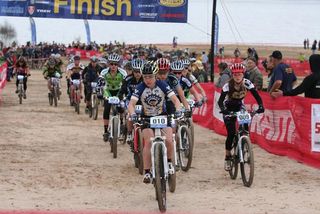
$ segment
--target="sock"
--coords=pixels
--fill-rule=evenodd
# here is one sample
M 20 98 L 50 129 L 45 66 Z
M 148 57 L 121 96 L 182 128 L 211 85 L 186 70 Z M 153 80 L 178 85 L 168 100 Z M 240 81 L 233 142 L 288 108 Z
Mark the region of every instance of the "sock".
M 108 125 L 104 125 L 104 132 L 107 133 L 108 129 Z

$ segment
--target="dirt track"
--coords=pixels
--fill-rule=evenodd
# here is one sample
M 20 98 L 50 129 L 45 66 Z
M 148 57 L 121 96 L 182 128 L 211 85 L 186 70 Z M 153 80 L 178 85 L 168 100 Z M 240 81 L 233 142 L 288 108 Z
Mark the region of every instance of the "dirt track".
M 82 103 L 80 115 L 76 115 L 74 111 L 68 104 L 66 93 L 64 89 L 62 99 L 56 109 L 48 105 L 46 83 L 39 72 L 33 71 L 29 81 L 28 98 L 23 104 L 19 106 L 17 96 L 14 92 L 14 83 L 8 83 L 2 94 L 2 102 L 0 108 L 0 210 L 58 210 L 99 211 L 127 211 L 158 212 L 153 185 L 146 185 L 142 183 L 142 178 L 134 167 L 131 154 L 127 145 L 120 145 L 118 159 L 113 159 L 108 147 L 102 140 L 102 129 L 101 112 L 98 121 L 89 120 L 88 116 L 84 114 L 84 107 Z M 224 138 L 200 127 L 196 127 L 196 143 L 193 166 L 188 173 L 178 172 L 177 179 L 177 188 L 174 194 L 168 193 L 168 211 L 188 213 L 304 213 L 320 213 L 320 206 L 319 202 L 320 194 L 320 171 L 298 163 L 285 157 L 280 157 L 268 153 L 254 145 L 255 159 L 255 175 L 254 182 L 251 188 L 244 187 L 240 178 L 232 181 L 223 169 L 224 147 Z M 64 88 L 66 80 L 62 79 Z

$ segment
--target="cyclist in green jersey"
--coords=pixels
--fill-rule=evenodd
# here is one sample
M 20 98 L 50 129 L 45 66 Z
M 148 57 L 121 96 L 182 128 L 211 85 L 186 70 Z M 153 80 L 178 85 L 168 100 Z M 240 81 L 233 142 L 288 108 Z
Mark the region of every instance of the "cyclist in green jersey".
M 110 112 L 111 106 L 106 98 L 114 96 L 119 96 L 119 94 L 121 87 L 122 83 L 126 76 L 127 75 L 125 70 L 119 67 L 119 63 L 121 58 L 118 54 L 112 54 L 108 56 L 109 67 L 101 71 L 100 77 L 104 79 L 105 84 L 103 97 L 105 98 L 104 107 L 103 120 L 104 118 L 104 133 L 103 137 L 104 141 L 108 141 L 109 136 L 108 129 Z M 120 113 L 124 110 L 120 109 L 118 110 Z

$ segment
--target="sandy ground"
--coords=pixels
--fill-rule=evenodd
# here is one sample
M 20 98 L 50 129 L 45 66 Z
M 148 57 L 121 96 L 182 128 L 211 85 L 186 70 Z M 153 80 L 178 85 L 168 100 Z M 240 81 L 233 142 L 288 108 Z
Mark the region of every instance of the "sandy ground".
M 97 121 L 90 120 L 84 113 L 84 107 L 82 103 L 80 115 L 76 115 L 73 109 L 69 107 L 65 89 L 58 107 L 50 107 L 48 103 L 46 84 L 39 71 L 32 71 L 32 75 L 29 80 L 28 97 L 22 105 L 18 105 L 18 98 L 14 91 L 15 87 L 11 81 L 4 90 L 0 110 L 0 210 L 13 210 L 96 211 L 145 212 L 158 212 L 153 186 L 142 184 L 142 178 L 133 165 L 132 155 L 127 145 L 120 145 L 118 159 L 113 159 L 108 146 L 102 140 L 102 126 L 101 113 Z M 320 213 L 320 206 L 319 202 L 320 194 L 320 174 L 319 170 L 301 164 L 287 158 L 273 155 L 266 152 L 257 146 L 254 146 L 255 160 L 255 173 L 254 182 L 251 188 L 244 187 L 240 178 L 232 181 L 223 169 L 224 149 L 224 138 L 206 129 L 197 126 L 195 131 L 196 135 L 196 142 L 193 165 L 189 172 L 177 172 L 177 188 L 175 193 L 167 193 L 168 211 L 177 213 L 273 213 L 277 214 L 288 213 Z M 66 83 L 62 78 L 64 90 Z

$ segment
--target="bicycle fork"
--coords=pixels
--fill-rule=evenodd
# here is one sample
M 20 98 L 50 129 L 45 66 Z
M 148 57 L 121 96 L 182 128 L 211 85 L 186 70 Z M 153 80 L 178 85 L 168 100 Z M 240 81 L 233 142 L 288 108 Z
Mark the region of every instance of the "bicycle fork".
M 242 144 L 241 143 L 243 138 L 247 136 L 241 136 L 238 141 L 238 151 L 237 151 L 239 154 L 239 159 L 242 164 L 244 162 L 242 150 Z

